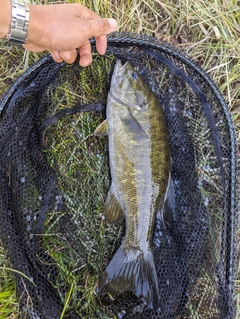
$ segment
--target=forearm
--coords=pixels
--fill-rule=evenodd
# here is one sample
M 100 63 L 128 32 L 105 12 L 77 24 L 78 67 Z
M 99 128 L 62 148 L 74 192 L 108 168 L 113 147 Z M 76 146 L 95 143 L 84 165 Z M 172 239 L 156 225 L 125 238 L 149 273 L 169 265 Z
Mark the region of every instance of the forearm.
M 8 33 L 10 28 L 11 20 L 11 1 L 9 0 L 0 0 L 0 38 L 4 38 Z

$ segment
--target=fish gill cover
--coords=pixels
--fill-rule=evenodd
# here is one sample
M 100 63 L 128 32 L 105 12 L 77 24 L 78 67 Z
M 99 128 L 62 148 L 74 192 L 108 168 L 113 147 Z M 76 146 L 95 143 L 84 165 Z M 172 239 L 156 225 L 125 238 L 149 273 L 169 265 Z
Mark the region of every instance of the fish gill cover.
M 56 64 L 49 55 L 40 60 L 21 76 L 5 95 L 1 103 L 0 132 L 0 235 L 13 269 L 16 282 L 19 302 L 19 317 L 32 319 L 89 318 L 159 318 L 163 319 L 178 318 L 231 319 L 236 317 L 233 297 L 237 255 L 237 234 L 239 202 L 239 174 L 234 130 L 229 111 L 218 90 L 202 70 L 183 54 L 169 46 L 154 39 L 132 34 L 115 34 L 108 38 L 108 50 L 104 57 L 94 52 L 93 64 L 86 68 L 80 68 L 77 62 L 72 65 Z M 153 235 L 153 252 L 158 282 L 158 309 L 151 309 L 144 300 L 130 292 L 125 292 L 119 295 L 96 295 L 96 289 L 106 268 L 123 241 L 125 230 L 124 219 L 111 225 L 106 222 L 103 212 L 104 205 L 111 182 L 108 158 L 108 138 L 94 136 L 95 130 L 106 117 L 106 105 L 113 69 L 117 60 L 128 61 L 141 76 L 159 100 L 166 118 L 171 156 L 171 175 L 173 186 L 174 207 L 171 220 L 156 219 Z

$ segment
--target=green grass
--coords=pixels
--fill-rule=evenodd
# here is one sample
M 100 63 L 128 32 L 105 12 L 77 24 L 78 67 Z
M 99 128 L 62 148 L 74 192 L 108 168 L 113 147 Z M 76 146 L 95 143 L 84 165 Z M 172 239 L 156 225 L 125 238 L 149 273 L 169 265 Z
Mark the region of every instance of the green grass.
M 194 1 L 184 0 L 117 0 L 98 0 L 90 1 L 84 0 L 79 2 L 87 6 L 104 17 L 112 16 L 119 21 L 119 31 L 128 31 L 150 35 L 175 45 L 183 50 L 203 67 L 216 84 L 226 100 L 232 113 L 237 136 L 240 144 L 240 24 L 239 1 L 235 0 L 198 0 Z M 22 48 L 9 48 L 3 45 L 0 48 L 0 97 L 23 72 L 27 63 L 31 66 L 42 54 L 30 53 L 28 59 Z M 15 286 L 11 272 L 6 268 L 10 267 L 2 247 L 0 246 L 0 319 L 17 318 L 17 302 L 14 296 L 15 292 Z M 66 266 L 66 260 L 63 255 L 56 256 L 57 252 L 53 248 L 60 243 L 53 242 L 48 246 L 53 258 L 58 259 L 62 273 L 69 281 L 69 290 L 67 295 L 63 297 L 66 307 L 70 303 L 71 297 L 74 293 L 77 282 L 75 277 L 69 275 L 69 270 L 73 266 L 69 262 Z M 240 318 L 240 263 L 238 269 L 238 277 L 236 283 L 236 299 L 238 318 Z M 90 291 L 96 282 L 87 276 L 83 287 L 89 286 Z M 86 289 L 84 298 L 90 302 L 92 294 Z
M 0 246 L 0 319 L 12 319 L 16 318 L 18 306 L 15 295 L 15 284 L 13 278 L 12 272 L 9 269 L 10 266 L 8 261 L 7 260 L 5 253 L 1 245 Z

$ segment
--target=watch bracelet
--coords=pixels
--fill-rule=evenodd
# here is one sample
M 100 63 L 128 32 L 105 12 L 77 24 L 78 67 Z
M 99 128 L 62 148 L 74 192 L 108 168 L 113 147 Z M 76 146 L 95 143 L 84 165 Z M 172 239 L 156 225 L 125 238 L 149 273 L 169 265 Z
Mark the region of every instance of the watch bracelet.
M 12 18 L 10 28 L 10 32 L 7 34 L 6 39 L 8 40 L 9 44 L 16 45 L 21 45 L 25 43 L 26 41 L 28 29 L 29 19 L 29 0 L 11 0 L 12 6 Z

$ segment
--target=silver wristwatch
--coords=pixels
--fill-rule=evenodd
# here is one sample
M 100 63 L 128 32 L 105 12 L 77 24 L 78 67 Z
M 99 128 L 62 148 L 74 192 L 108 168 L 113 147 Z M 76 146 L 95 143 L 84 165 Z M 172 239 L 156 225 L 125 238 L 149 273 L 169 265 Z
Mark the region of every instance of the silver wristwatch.
M 12 4 L 12 19 L 10 28 L 10 32 L 7 34 L 6 38 L 9 42 L 10 44 L 17 45 L 21 45 L 25 43 L 26 41 L 28 28 L 29 20 L 29 0 L 11 0 Z

